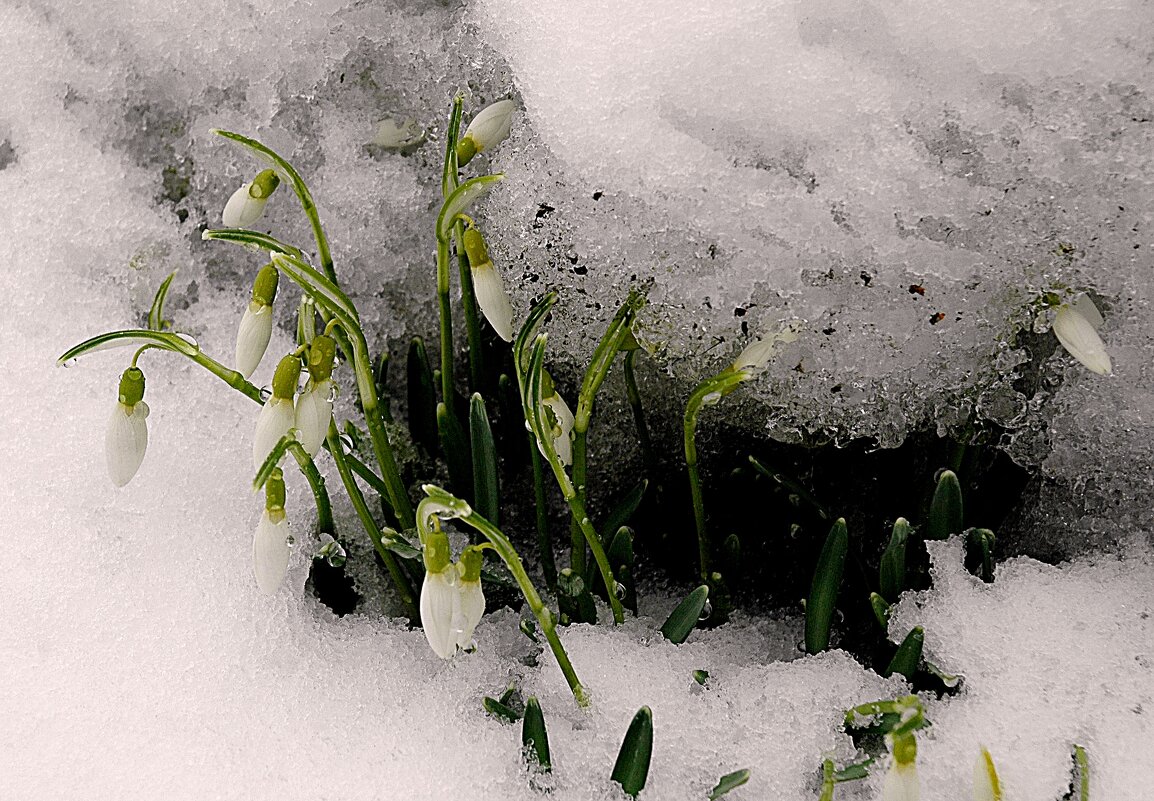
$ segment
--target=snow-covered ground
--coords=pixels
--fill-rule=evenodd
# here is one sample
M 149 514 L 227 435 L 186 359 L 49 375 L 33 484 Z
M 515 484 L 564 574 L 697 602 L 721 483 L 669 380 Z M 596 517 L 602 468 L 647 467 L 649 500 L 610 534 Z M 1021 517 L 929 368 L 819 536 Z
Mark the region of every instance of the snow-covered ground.
M 572 626 L 561 634 L 595 703 L 578 712 L 549 654 L 527 667 L 530 644 L 507 609 L 481 622 L 477 652 L 443 664 L 418 632 L 379 616 L 335 618 L 304 591 L 310 525 L 300 485 L 289 489 L 298 542 L 285 588 L 268 600 L 252 581 L 249 549 L 261 502 L 249 492 L 253 404 L 175 357 L 147 359 L 151 443 L 140 475 L 119 491 L 104 476 L 103 433 L 124 356 L 103 353 L 58 370 L 55 357 L 86 335 L 138 324 L 159 279 L 178 267 L 169 312 L 206 350 L 227 360 L 249 281 L 247 257 L 199 239 L 252 165 L 207 132 L 216 126 L 254 133 L 292 156 L 310 181 L 367 325 L 383 337 L 431 332 L 430 232 L 440 159 L 435 143 L 407 156 L 366 148 L 380 119 L 414 119 L 434 137 L 453 92 L 472 86 L 471 107 L 514 91 L 526 115 L 494 162 L 510 176 L 486 209 L 518 311 L 542 285 L 571 287 L 560 308 L 575 321 L 557 347 L 581 360 L 591 344 L 583 326 L 610 313 L 634 275 L 655 281 L 649 325 L 664 368 L 689 377 L 729 358 L 746 339 L 733 307 L 747 307 L 750 332 L 797 315 L 813 329 L 759 390 L 779 402 L 775 435 L 789 440 L 793 426 L 895 438 L 951 407 L 996 421 L 1012 432 L 1005 446 L 1049 477 L 1029 514 L 1039 541 L 1077 552 L 1083 543 L 1144 541 L 1154 519 L 1149 306 L 1152 12 L 1146 3 L 930 5 L 813 4 L 587 5 L 587 12 L 498 0 L 453 7 L 332 2 L 187 4 L 124 0 L 114 4 L 2 3 L 0 85 L 0 358 L 7 456 L 0 469 L 8 559 L 0 596 L 0 799 L 536 798 L 520 759 L 520 730 L 485 716 L 480 701 L 514 681 L 545 708 L 555 765 L 552 799 L 615 798 L 608 773 L 630 717 L 643 704 L 654 709 L 655 755 L 646 799 L 703 799 L 719 776 L 747 766 L 752 778 L 732 799 L 816 798 L 820 760 L 854 756 L 838 722 L 845 707 L 905 692 L 899 679 L 882 679 L 840 652 L 799 659 L 800 622 L 743 618 L 672 647 L 655 633 L 676 598 L 645 594 L 640 617 L 621 628 Z M 1154 562 L 1141 544 L 1052 568 L 1023 557 L 1000 564 L 992 586 L 967 576 L 955 542 L 935 549 L 936 589 L 902 601 L 890 630 L 895 640 L 922 624 L 929 658 L 966 678 L 960 695 L 926 702 L 932 729 L 919 736 L 923 799 L 965 798 L 980 743 L 990 748 L 1010 799 L 1058 799 L 1068 787 L 1072 744 L 1089 749 L 1094 799 L 1143 800 L 1154 785 Z M 1100 297 L 1116 375 L 1102 380 L 1059 353 L 1027 352 L 1012 332 L 1032 326 L 1031 294 L 1066 285 Z M 300 242 L 308 236 L 291 203 L 270 204 L 267 225 Z M 1030 368 L 1040 390 L 1026 398 L 1014 376 Z M 881 777 L 836 797 L 877 797 Z

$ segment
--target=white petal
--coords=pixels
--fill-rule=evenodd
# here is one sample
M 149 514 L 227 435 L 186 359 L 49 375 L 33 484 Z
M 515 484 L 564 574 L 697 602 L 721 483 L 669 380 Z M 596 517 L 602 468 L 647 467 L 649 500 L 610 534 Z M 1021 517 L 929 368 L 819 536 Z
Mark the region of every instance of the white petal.
M 234 228 L 248 228 L 260 218 L 267 202 L 267 198 L 252 198 L 249 193 L 252 182 L 245 184 L 235 191 L 227 202 L 222 214 L 222 221 L 225 227 Z
M 1058 311 L 1053 326 L 1054 332 L 1062 346 L 1076 359 L 1093 372 L 1102 375 L 1111 373 L 1112 366 L 1103 342 L 1091 322 L 1079 312 L 1068 306 L 1063 306 Z
M 267 510 L 263 512 L 256 530 L 253 542 L 253 563 L 254 575 L 259 588 L 265 595 L 273 595 L 283 582 L 288 568 L 290 549 L 287 542 L 288 534 L 287 517 L 275 523 L 271 521 Z
M 257 368 L 265 353 L 272 334 L 273 324 L 272 306 L 251 302 L 243 314 L 238 330 L 235 355 L 235 368 L 247 380 Z
M 796 341 L 800 331 L 800 323 L 796 321 L 789 321 L 776 334 L 761 336 L 747 346 L 738 356 L 733 363 L 733 369 L 755 373 L 764 369 L 777 350 L 779 345 Z
M 458 581 L 457 603 L 455 607 L 451 626 L 455 644 L 462 649 L 466 649 L 471 643 L 474 630 L 480 621 L 485 610 L 485 600 L 480 581 Z
M 119 487 L 126 485 L 137 472 L 146 452 L 148 438 L 146 420 L 149 411 L 146 403 L 140 401 L 131 408 L 121 403 L 116 403 L 106 430 L 106 458 L 108 473 L 113 483 Z
M 511 131 L 512 119 L 516 106 L 512 100 L 502 100 L 487 106 L 475 116 L 466 129 L 465 136 L 471 136 L 479 151 L 493 148 L 506 138 Z
M 973 801 L 1001 801 L 1002 795 L 999 782 L 992 758 L 987 749 L 983 747 L 980 752 L 974 766 L 973 775 Z
M 561 462 L 567 466 L 572 465 L 572 447 L 571 434 L 574 423 L 574 416 L 564 400 L 559 394 L 553 394 L 541 402 L 552 410 L 557 420 L 560 431 L 554 439 L 554 447 Z
M 1072 309 L 1082 315 L 1097 330 L 1101 328 L 1104 323 L 1104 320 L 1100 312 L 1088 294 L 1081 294 L 1074 302 L 1070 304 Z
M 920 787 L 915 763 L 901 765 L 894 762 L 887 773 L 883 787 L 882 801 L 918 801 L 920 796 Z
M 295 418 L 294 407 L 291 399 L 282 399 L 274 396 L 265 403 L 258 418 L 253 441 L 253 454 L 254 470 L 259 468 L 282 437 L 284 437 L 293 426 Z
M 459 605 L 457 589 L 454 585 L 454 571 L 451 567 L 438 573 L 427 572 L 422 586 L 420 602 L 420 610 L 422 626 L 429 645 L 437 656 L 443 659 L 449 659 L 454 655 L 456 648 L 456 639 L 452 630 L 454 607 Z
M 319 451 L 327 433 L 332 416 L 332 393 L 333 385 L 329 379 L 315 385 L 311 384 L 297 397 L 295 415 L 295 426 L 298 431 L 298 438 L 309 455 L 314 457 Z
M 471 270 L 476 298 L 482 313 L 499 336 L 507 342 L 513 340 L 513 310 L 500 274 L 491 262 Z

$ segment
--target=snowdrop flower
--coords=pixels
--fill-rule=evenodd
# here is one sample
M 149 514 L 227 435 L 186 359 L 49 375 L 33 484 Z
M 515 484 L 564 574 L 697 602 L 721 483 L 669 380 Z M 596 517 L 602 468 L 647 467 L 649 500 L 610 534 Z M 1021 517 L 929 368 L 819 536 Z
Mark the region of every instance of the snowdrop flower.
M 290 354 L 282 359 L 275 372 L 272 387 L 272 396 L 265 402 L 257 421 L 253 443 L 253 456 L 254 470 L 258 470 L 278 443 L 293 427 L 295 420 L 293 399 L 296 392 L 300 371 L 300 362 L 297 356 Z
M 471 121 L 462 137 L 457 144 L 456 151 L 459 166 L 465 166 L 478 152 L 494 148 L 509 135 L 512 123 L 512 117 L 516 104 L 511 100 L 503 100 L 492 104 L 481 110 Z
M 542 403 L 551 415 L 553 422 L 553 444 L 559 459 L 566 466 L 570 466 L 572 462 L 572 443 L 571 436 L 575 420 L 574 415 L 562 397 L 556 392 L 550 375 L 544 370 L 542 377 Z M 545 450 L 539 441 L 538 446 L 544 456 Z
M 471 644 L 473 632 L 480 621 L 485 610 L 485 601 L 480 580 L 483 553 L 481 549 L 474 546 L 464 548 L 456 568 L 458 572 L 456 605 L 453 615 L 451 628 L 457 647 L 465 651 Z
M 284 510 L 285 490 L 282 471 L 276 467 L 266 482 L 266 503 L 253 540 L 253 563 L 254 575 L 259 588 L 265 595 L 273 595 L 281 585 L 287 572 L 290 552 L 287 518 Z
M 897 736 L 887 735 L 891 748 L 893 759 L 883 785 L 882 801 L 918 801 L 920 794 L 920 787 L 916 767 L 916 756 L 917 750 L 916 739 L 912 733 L 905 733 Z
M 227 202 L 222 214 L 222 221 L 225 227 L 234 228 L 249 228 L 261 217 L 268 199 L 280 183 L 280 179 L 275 170 L 268 169 L 261 172 L 250 182 L 237 189 Z
M 447 535 L 438 528 L 426 536 L 423 546 L 423 559 L 426 570 L 420 598 L 420 613 L 422 625 L 428 643 L 438 658 L 449 659 L 454 655 L 457 647 L 457 636 L 453 630 L 454 612 L 460 610 L 460 598 L 457 586 L 458 571 L 450 562 L 450 548 Z
M 271 337 L 273 325 L 272 306 L 276 295 L 279 278 L 279 272 L 271 262 L 259 271 L 253 285 L 252 297 L 244 313 L 238 330 L 235 353 L 235 368 L 245 379 L 249 378 L 258 366 L 264 355 Z
M 1101 323 L 1100 313 L 1088 297 L 1084 296 L 1072 305 L 1064 305 L 1059 308 L 1053 324 L 1053 330 L 1059 341 L 1068 353 L 1094 373 L 1107 376 L 1112 370 L 1112 364 L 1103 342 L 1096 329 Z
M 149 411 L 147 404 L 142 400 L 145 388 L 145 379 L 142 371 L 135 367 L 129 367 L 120 378 L 117 403 L 114 408 L 106 432 L 106 459 L 109 476 L 117 487 L 125 486 L 137 472 L 146 452 L 148 436 L 146 421 Z
M 495 331 L 504 341 L 509 342 L 513 340 L 513 310 L 500 274 L 495 268 L 489 255 L 487 245 L 480 231 L 470 226 L 463 233 L 463 243 L 469 262 L 477 302 L 483 314 Z
M 304 390 L 297 396 L 295 412 L 295 426 L 298 438 L 306 452 L 314 457 L 319 451 L 328 431 L 332 415 L 335 387 L 331 379 L 331 374 L 335 357 L 335 341 L 327 335 L 316 336 L 309 348 L 307 365 L 310 376 Z
M 973 801 L 1001 801 L 1002 795 L 999 779 L 991 756 L 988 750 L 982 746 L 973 770 Z
M 763 371 L 776 352 L 779 344 L 784 344 L 796 341 L 801 326 L 798 322 L 794 321 L 784 325 L 778 333 L 763 337 L 759 337 L 745 347 L 732 364 L 732 369 L 736 371 L 745 371 L 748 379 Z

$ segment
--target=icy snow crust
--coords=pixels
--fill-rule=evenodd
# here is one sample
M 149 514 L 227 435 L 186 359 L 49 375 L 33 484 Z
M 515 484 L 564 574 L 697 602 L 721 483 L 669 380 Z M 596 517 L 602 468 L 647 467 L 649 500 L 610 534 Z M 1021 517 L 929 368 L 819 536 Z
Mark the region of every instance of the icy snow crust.
M 18 799 L 273 798 L 536 798 L 518 761 L 520 732 L 484 717 L 479 702 L 515 678 L 544 705 L 556 766 L 554 800 L 618 797 L 606 778 L 629 718 L 642 703 L 654 708 L 657 736 L 648 799 L 702 798 L 720 774 L 749 766 L 754 778 L 732 798 L 812 798 L 821 756 L 851 757 L 836 722 L 843 707 L 903 691 L 838 652 L 794 661 L 798 623 L 742 619 L 674 649 L 653 634 L 676 598 L 643 597 L 642 618 L 618 630 L 573 627 L 562 634 L 596 703 L 580 715 L 548 655 L 537 669 L 520 664 L 530 647 L 508 611 L 489 616 L 478 629 L 479 653 L 442 664 L 420 634 L 378 615 L 337 620 L 305 596 L 308 502 L 294 482 L 289 503 L 299 541 L 286 587 L 270 601 L 257 593 L 248 558 L 260 502 L 248 492 L 253 404 L 175 357 L 147 356 L 150 447 L 139 476 L 117 493 L 104 477 L 101 436 L 125 357 L 104 353 L 63 371 L 52 360 L 83 335 L 138 323 L 160 278 L 179 266 L 169 313 L 211 353 L 227 355 L 256 261 L 198 238 L 255 165 L 206 133 L 214 125 L 256 134 L 292 157 L 313 184 L 343 275 L 379 337 L 431 331 L 430 227 L 437 196 L 435 143 L 404 157 L 364 146 L 384 115 L 437 126 L 449 97 L 475 75 L 473 107 L 516 87 L 527 115 L 493 163 L 510 174 L 487 213 L 520 312 L 539 288 L 564 283 L 572 330 L 610 313 L 633 275 L 656 280 L 648 325 L 675 375 L 692 375 L 737 352 L 740 328 L 731 306 L 746 303 L 752 329 L 798 314 L 812 330 L 761 387 L 774 406 L 775 435 L 790 438 L 800 426 L 891 438 L 958 400 L 1023 432 L 1011 446 L 1055 476 L 1055 496 L 1080 498 L 1056 539 L 1067 543 L 1094 519 L 1097 532 L 1135 532 L 1151 459 L 1148 288 L 1138 276 L 1149 260 L 1149 9 L 1141 4 L 883 8 L 826 4 L 725 9 L 613 6 L 613 24 L 513 4 L 485 3 L 465 9 L 338 3 L 139 3 L 0 6 L 5 106 L 0 112 L 0 359 L 8 457 L 0 467 L 9 555 L 0 628 L 2 796 Z M 1003 565 L 992 588 L 967 578 L 952 546 L 938 554 L 938 589 L 899 608 L 893 636 L 922 623 L 932 659 L 967 676 L 963 694 L 928 706 L 934 724 L 920 755 L 927 800 L 963 796 L 979 741 L 990 747 L 1013 798 L 1053 798 L 1063 791 L 1072 741 L 1089 747 L 1097 798 L 1142 799 L 1153 784 L 1150 727 L 1151 557 L 1049 568 L 1023 558 Z M 1041 402 L 1022 400 L 1006 381 L 1024 355 L 1007 344 L 1030 292 L 1061 280 L 1101 296 L 1116 378 L 1097 381 L 1059 354 L 1042 364 Z M 270 205 L 266 224 L 285 239 L 305 243 L 308 234 L 286 194 Z M 741 55 L 755 31 L 772 30 L 774 46 Z M 564 348 L 583 359 L 590 339 L 572 332 Z M 700 689 L 689 674 L 701 667 L 713 677 Z

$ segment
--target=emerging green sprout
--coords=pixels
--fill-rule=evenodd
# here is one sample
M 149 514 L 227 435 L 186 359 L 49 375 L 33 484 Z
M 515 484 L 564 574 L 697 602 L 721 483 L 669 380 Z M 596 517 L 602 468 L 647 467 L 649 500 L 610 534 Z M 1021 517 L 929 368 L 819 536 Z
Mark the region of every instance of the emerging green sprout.
M 261 218 L 268 199 L 280 183 L 280 179 L 275 170 L 267 169 L 258 174 L 253 180 L 237 189 L 227 202 L 222 214 L 222 221 L 225 226 L 231 228 L 249 228 Z
M 1067 352 L 1091 371 L 1100 375 L 1109 375 L 1112 371 L 1112 363 L 1097 329 L 1103 324 L 1101 314 L 1088 296 L 1082 295 L 1075 303 L 1059 307 L 1053 325 L 1053 330 L 1060 343 Z
M 265 506 L 256 530 L 253 542 L 253 563 L 254 575 L 259 588 L 265 595 L 273 595 L 281 585 L 287 572 L 290 552 L 287 516 L 284 509 L 285 497 L 285 487 L 282 471 L 276 467 L 265 484 L 266 494 Z
M 117 487 L 125 486 L 134 477 L 142 462 L 147 448 L 148 436 L 146 420 L 150 410 L 143 400 L 146 380 L 141 370 L 134 366 L 125 370 L 119 382 L 118 401 L 113 410 L 106 432 L 106 459 L 109 476 Z
M 459 166 L 464 166 L 478 153 L 495 147 L 508 137 L 512 123 L 512 117 L 516 107 L 512 100 L 501 100 L 486 107 L 474 117 L 456 146 L 457 161 Z
M 249 378 L 259 365 L 265 353 L 270 340 L 273 326 L 272 307 L 276 295 L 280 272 L 270 263 L 259 271 L 254 282 L 251 299 L 244 312 L 238 330 L 235 355 L 235 368 L 245 379 Z

